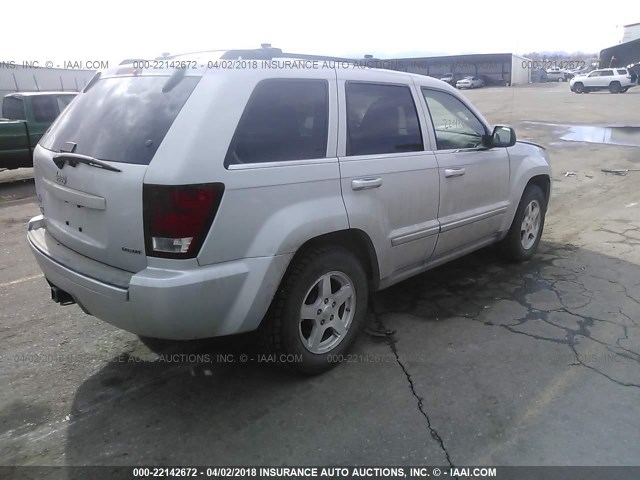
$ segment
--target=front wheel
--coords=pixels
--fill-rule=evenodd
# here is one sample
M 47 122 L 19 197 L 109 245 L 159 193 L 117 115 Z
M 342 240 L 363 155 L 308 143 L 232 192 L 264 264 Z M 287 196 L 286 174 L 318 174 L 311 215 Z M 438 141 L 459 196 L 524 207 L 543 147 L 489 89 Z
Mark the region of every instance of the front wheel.
M 502 241 L 503 252 L 509 260 L 520 262 L 530 259 L 536 251 L 542 235 L 546 212 L 547 201 L 543 192 L 539 186 L 533 184 L 526 187 L 522 196 L 517 210 L 511 226 L 507 235 Z
M 583 93 L 585 90 L 584 85 L 581 83 L 575 83 L 574 87 L 574 91 L 579 94 Z
M 366 274 L 358 258 L 342 247 L 332 246 L 312 250 L 301 255 L 290 268 L 280 286 L 264 324 L 261 328 L 267 349 L 285 359 L 290 366 L 304 374 L 318 374 L 330 369 L 339 362 L 357 335 L 365 320 L 368 301 L 368 282 Z

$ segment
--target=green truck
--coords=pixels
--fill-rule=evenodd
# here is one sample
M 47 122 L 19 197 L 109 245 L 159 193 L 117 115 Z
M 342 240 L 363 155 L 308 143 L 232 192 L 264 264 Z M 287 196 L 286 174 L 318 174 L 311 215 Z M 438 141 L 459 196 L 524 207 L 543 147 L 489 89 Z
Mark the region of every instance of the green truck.
M 42 136 L 51 124 L 78 93 L 72 92 L 24 92 L 7 94 L 3 99 L 0 123 L 0 170 L 20 168 L 33 166 L 32 156 L 33 150 Z

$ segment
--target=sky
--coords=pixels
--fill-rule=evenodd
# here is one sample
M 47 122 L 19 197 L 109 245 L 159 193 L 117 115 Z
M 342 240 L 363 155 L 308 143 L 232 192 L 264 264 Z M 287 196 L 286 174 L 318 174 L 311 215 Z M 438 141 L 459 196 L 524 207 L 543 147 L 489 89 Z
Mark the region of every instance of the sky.
M 379 2 L 342 1 L 285 1 L 267 0 L 251 2 L 234 0 L 212 1 L 181 0 L 172 2 L 139 0 L 96 2 L 74 0 L 40 1 L 28 3 L 35 8 L 28 13 L 28 21 L 7 21 L 21 16 L 6 17 L 0 24 L 3 46 L 0 60 L 53 62 L 99 60 L 118 62 L 125 58 L 154 58 L 165 52 L 172 54 L 206 50 L 258 47 L 263 42 L 290 52 L 338 56 L 361 56 L 368 53 L 380 58 L 446 54 L 511 52 L 521 54 L 533 51 L 597 52 L 620 41 L 623 25 L 640 22 L 640 3 L 636 0 L 617 1 L 615 8 L 576 8 L 576 2 L 563 0 L 515 1 L 487 1 L 483 0 Z

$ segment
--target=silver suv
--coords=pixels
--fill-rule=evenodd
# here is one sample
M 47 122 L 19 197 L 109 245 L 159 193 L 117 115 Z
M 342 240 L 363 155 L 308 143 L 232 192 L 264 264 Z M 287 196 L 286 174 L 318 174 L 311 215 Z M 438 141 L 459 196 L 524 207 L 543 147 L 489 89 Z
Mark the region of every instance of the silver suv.
M 426 76 L 361 68 L 310 57 L 290 58 L 274 49 L 225 52 L 213 59 L 176 58 L 179 70 L 154 68 L 153 62 L 137 62 L 99 73 L 52 126 L 35 150 L 35 181 L 42 214 L 28 223 L 28 242 L 51 287 L 52 298 L 60 304 L 76 303 L 87 313 L 142 336 L 169 339 L 193 339 L 260 330 L 271 349 L 296 359 L 295 368 L 311 374 L 327 369 L 347 350 L 365 320 L 369 294 L 497 241 L 511 260 L 529 260 L 539 244 L 551 189 L 549 160 L 543 147 L 516 141 L 514 130 L 500 126 L 493 128 L 455 88 Z

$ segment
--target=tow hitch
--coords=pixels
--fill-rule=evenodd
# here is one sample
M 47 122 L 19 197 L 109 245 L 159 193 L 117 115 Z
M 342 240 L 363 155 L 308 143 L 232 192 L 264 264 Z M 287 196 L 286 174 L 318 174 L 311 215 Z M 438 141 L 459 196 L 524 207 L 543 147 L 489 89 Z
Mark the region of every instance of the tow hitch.
M 76 303 L 72 296 L 67 292 L 53 285 L 50 285 L 51 291 L 51 297 L 53 301 L 63 306 L 75 304 Z

